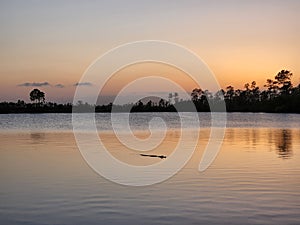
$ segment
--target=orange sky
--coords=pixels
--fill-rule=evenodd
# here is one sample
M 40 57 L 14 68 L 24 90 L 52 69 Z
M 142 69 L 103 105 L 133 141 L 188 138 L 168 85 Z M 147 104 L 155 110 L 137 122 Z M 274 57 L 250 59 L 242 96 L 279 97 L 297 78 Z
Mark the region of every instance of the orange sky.
M 300 52 L 300 20 L 299 16 L 300 2 L 296 0 L 281 1 L 277 0 L 263 1 L 239 1 L 235 0 L 221 1 L 155 1 L 147 2 L 127 1 L 89 2 L 46 1 L 37 2 L 29 1 L 0 2 L 0 27 L 1 31 L 0 42 L 1 49 L 0 54 L 0 101 L 5 101 L 21 99 L 28 101 L 28 93 L 39 83 L 47 82 L 51 85 L 37 87 L 46 92 L 46 99 L 50 101 L 72 101 L 73 94 L 75 89 L 74 84 L 78 82 L 87 67 L 98 57 L 118 45 L 133 41 L 154 39 L 177 43 L 193 51 L 207 64 L 217 77 L 221 87 L 232 85 L 237 88 L 242 88 L 243 84 L 255 80 L 261 88 L 267 78 L 272 78 L 282 69 L 287 69 L 293 72 L 293 84 L 300 84 L 300 68 L 299 64 Z M 166 77 L 171 77 L 188 90 L 194 89 L 194 84 L 186 79 L 184 74 L 171 67 L 146 64 L 144 65 L 135 65 L 119 72 L 124 74 L 122 79 L 115 79 L 105 90 L 104 95 L 114 95 L 120 87 L 134 77 L 155 75 L 159 74 Z M 27 86 L 17 86 L 28 82 Z M 61 83 L 60 87 L 54 86 Z

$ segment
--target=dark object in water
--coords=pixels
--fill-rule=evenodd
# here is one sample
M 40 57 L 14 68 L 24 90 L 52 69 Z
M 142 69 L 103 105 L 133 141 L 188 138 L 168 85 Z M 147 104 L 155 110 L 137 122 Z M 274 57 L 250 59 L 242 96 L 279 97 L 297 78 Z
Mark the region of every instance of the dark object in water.
M 139 154 L 142 156 L 153 157 L 157 157 L 163 159 L 167 157 L 163 155 L 155 155 L 143 154 Z

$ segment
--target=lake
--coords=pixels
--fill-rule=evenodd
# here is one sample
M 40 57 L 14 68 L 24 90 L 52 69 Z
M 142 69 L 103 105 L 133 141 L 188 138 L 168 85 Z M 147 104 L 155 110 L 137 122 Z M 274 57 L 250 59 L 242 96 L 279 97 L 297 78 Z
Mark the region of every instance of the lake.
M 0 114 L 0 224 L 205 224 L 300 224 L 300 114 L 231 113 L 227 114 L 227 122 L 224 139 L 219 153 L 209 168 L 203 172 L 199 172 L 198 166 L 210 136 L 210 113 L 198 113 L 200 123 L 187 123 L 181 126 L 178 113 L 135 113 L 130 115 L 129 123 L 136 136 L 143 139 L 149 136 L 149 122 L 154 118 L 159 117 L 164 120 L 167 131 L 162 144 L 149 153 L 169 156 L 179 140 L 182 128 L 192 136 L 198 131 L 199 137 L 196 149 L 192 157 L 184 167 L 170 179 L 157 184 L 139 187 L 126 186 L 114 183 L 97 174 L 90 168 L 81 155 L 76 143 L 72 128 L 72 114 Z M 163 162 L 161 158 L 141 157 L 138 152 L 124 147 L 114 135 L 110 120 L 110 114 L 96 114 L 95 119 L 100 138 L 113 156 L 121 161 L 138 166 L 143 166 Z M 79 114 L 83 132 L 89 133 L 89 126 L 85 126 L 87 114 Z M 128 114 L 116 114 L 118 127 L 122 129 L 124 119 Z M 158 126 L 152 130 L 155 134 L 161 132 L 162 127 Z M 181 113 L 188 121 L 192 114 L 188 113 Z M 184 145 L 187 149 L 191 142 L 186 138 Z M 218 121 L 215 126 L 219 126 Z

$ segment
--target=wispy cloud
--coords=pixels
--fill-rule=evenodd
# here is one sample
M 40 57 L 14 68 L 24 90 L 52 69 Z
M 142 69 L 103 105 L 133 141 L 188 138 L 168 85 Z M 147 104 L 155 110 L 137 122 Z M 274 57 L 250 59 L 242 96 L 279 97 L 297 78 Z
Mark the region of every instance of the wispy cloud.
M 20 84 L 17 86 L 30 87 L 40 87 L 45 86 L 49 86 L 51 85 L 47 82 L 27 82 L 25 83 Z
M 57 84 L 55 85 L 54 86 L 54 87 L 58 88 L 62 88 L 66 87 L 62 84 Z
M 16 86 L 23 87 L 38 87 L 47 86 L 57 88 L 65 88 L 66 86 L 60 83 L 53 85 L 52 85 L 48 82 L 44 81 L 46 82 L 27 82 L 19 84 Z M 72 86 L 93 86 L 93 84 L 89 82 L 79 82 L 77 83 L 76 83 Z
M 80 83 L 75 83 L 74 86 L 92 86 L 92 83 L 88 82 L 84 82 Z

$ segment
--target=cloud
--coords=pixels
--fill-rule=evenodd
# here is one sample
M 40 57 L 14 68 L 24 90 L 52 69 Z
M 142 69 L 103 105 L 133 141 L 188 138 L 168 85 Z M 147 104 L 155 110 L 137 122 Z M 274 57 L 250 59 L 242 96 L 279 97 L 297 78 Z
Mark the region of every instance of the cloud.
M 39 82 L 41 83 L 37 82 L 31 82 L 33 83 L 29 82 L 27 82 L 25 83 L 20 84 L 17 86 L 30 87 L 38 87 L 45 86 L 49 86 L 51 85 L 47 82 Z
M 62 88 L 66 87 L 62 84 L 57 84 L 55 85 L 54 86 L 54 87 L 58 88 Z
M 92 83 L 88 82 L 84 82 L 80 83 L 75 83 L 74 86 L 92 86 Z

